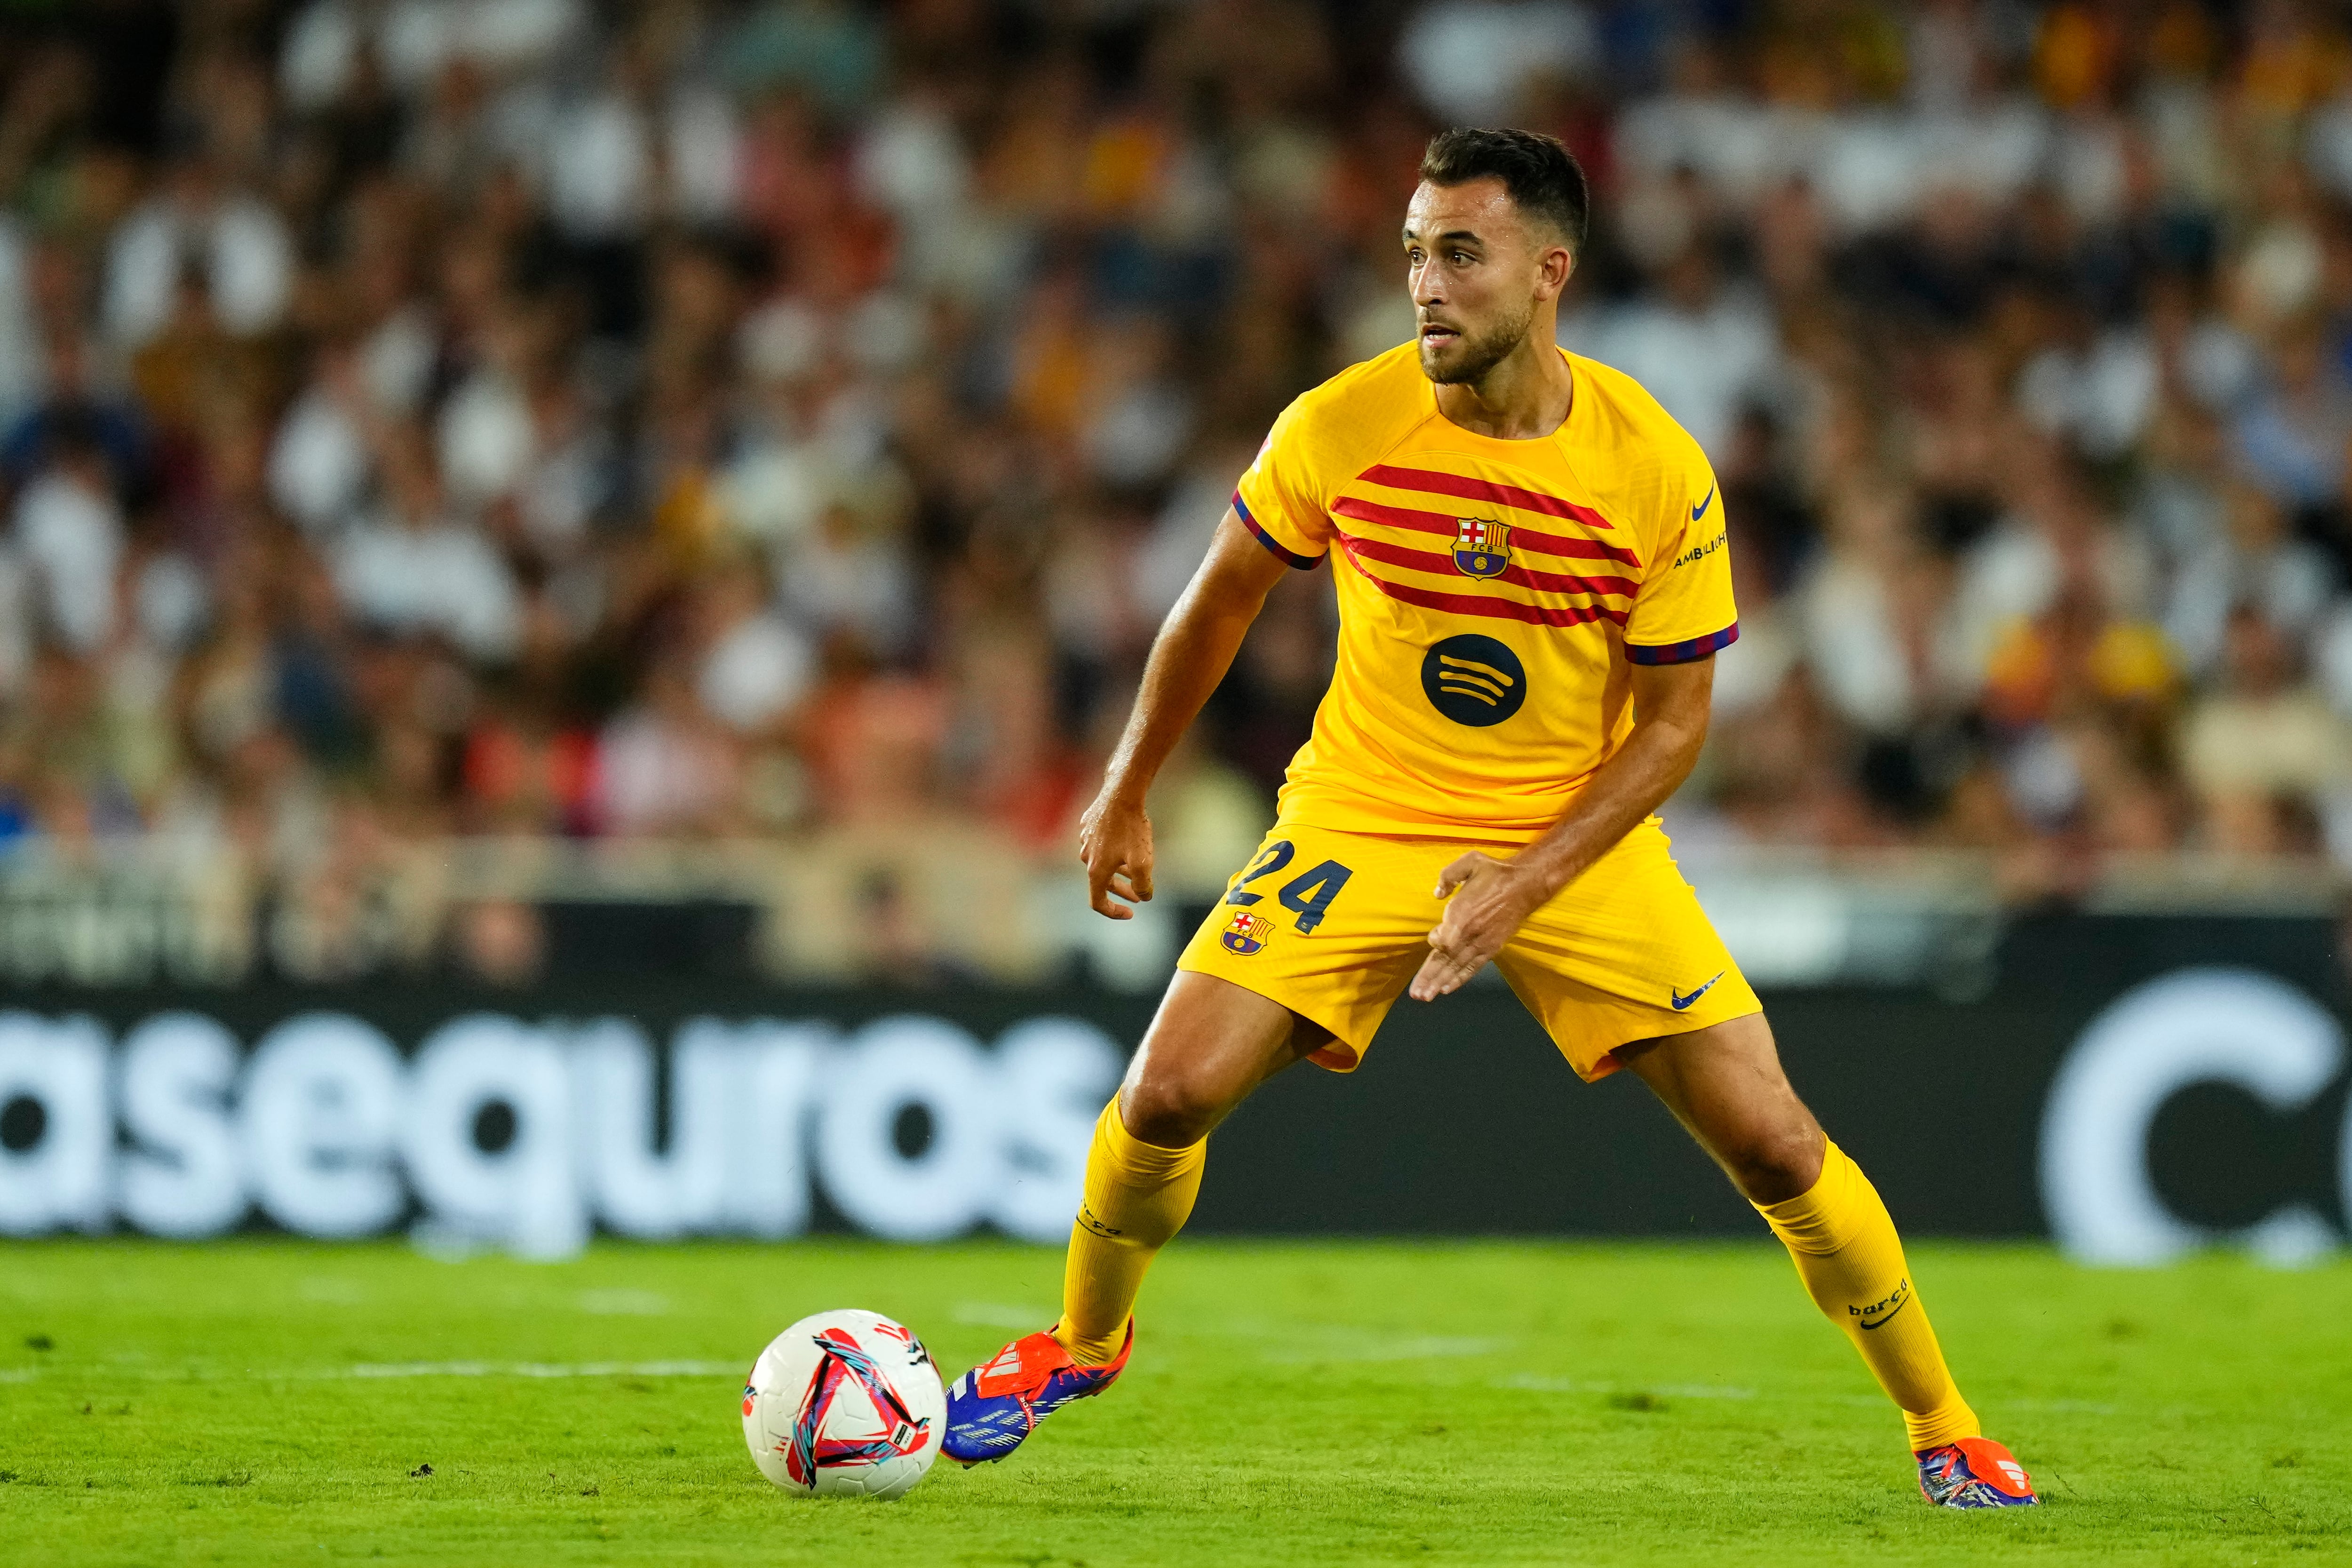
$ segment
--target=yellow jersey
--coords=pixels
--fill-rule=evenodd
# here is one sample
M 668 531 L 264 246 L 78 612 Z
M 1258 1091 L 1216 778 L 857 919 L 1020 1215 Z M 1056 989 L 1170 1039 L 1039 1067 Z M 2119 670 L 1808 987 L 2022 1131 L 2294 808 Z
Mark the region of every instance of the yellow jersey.
M 1410 342 L 1348 370 L 1299 397 L 1282 414 L 1235 493 L 1236 514 L 1277 557 L 1304 569 L 1331 555 L 1341 616 L 1336 669 L 1307 742 L 1292 761 L 1278 805 L 1284 820 L 1364 833 L 1527 842 L 1559 822 L 1580 786 L 1623 741 L 1633 726 L 1629 666 L 1704 658 L 1737 638 L 1722 502 L 1702 449 L 1632 377 L 1580 356 L 1568 355 L 1575 386 L 1569 417 L 1548 437 L 1509 441 L 1475 434 L 1445 419 Z

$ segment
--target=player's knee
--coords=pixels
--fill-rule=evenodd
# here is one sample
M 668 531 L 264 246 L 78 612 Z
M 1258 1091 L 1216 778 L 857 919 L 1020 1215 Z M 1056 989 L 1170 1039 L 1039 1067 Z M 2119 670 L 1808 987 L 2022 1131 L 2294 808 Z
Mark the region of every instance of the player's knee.
M 1820 1178 L 1823 1150 L 1821 1132 L 1807 1117 L 1799 1121 L 1763 1122 L 1743 1130 L 1719 1152 L 1742 1192 L 1755 1203 L 1775 1203 L 1802 1194 Z
M 1122 1118 L 1129 1132 L 1143 1142 L 1167 1148 L 1183 1148 L 1201 1141 L 1229 1108 L 1220 1089 L 1202 1075 L 1180 1071 L 1150 1072 L 1127 1089 L 1121 1103 Z

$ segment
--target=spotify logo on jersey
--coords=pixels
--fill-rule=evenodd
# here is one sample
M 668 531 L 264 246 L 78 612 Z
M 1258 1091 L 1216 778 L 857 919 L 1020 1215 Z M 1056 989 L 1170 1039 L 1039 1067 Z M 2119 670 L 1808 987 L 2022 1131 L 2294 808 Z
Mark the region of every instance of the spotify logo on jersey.
M 1444 639 L 1429 648 L 1422 665 L 1422 685 L 1430 701 L 1444 717 L 1466 726 L 1486 727 L 1506 721 L 1520 710 L 1527 694 L 1526 674 L 1518 657 L 1505 644 L 1486 637 L 1465 633 Z

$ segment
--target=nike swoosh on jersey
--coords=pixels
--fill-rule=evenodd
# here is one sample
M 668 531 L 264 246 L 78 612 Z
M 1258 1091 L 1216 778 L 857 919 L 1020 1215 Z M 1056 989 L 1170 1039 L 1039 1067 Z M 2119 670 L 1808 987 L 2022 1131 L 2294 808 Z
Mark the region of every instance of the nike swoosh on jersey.
M 1712 487 L 1706 498 L 1693 509 L 1691 515 L 1693 522 L 1697 521 L 1711 504 L 1717 490 Z
M 1709 990 L 1723 975 L 1724 971 L 1716 975 L 1686 995 L 1675 991 L 1670 986 L 1670 994 L 1673 1009 L 1676 1011 L 1685 1011 Z

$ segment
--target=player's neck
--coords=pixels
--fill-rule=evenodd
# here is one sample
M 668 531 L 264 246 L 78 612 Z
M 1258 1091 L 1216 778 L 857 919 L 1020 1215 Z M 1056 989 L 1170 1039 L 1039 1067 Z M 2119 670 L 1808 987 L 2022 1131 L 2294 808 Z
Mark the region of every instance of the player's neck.
M 1439 410 L 1450 423 L 1478 435 L 1502 440 L 1530 440 L 1549 437 L 1564 424 L 1573 405 L 1575 384 L 1568 359 L 1554 347 L 1554 333 L 1548 330 L 1531 331 L 1519 346 L 1475 382 L 1436 384 L 1434 391 Z

